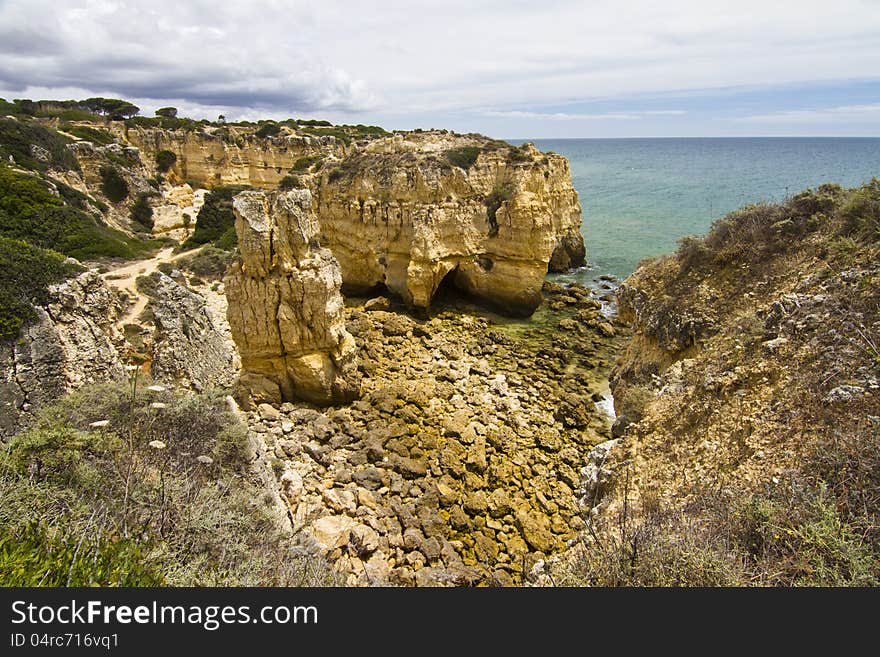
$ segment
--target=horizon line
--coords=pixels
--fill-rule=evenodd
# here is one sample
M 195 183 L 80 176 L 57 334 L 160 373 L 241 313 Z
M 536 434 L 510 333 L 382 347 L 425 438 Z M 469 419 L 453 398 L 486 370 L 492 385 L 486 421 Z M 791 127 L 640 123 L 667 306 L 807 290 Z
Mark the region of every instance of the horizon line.
M 735 136 L 729 135 L 707 136 L 649 136 L 601 137 L 500 137 L 500 139 L 507 141 L 552 140 L 616 140 L 639 139 L 873 139 L 880 140 L 880 135 L 787 135 L 783 136 L 775 135 L 739 135 Z

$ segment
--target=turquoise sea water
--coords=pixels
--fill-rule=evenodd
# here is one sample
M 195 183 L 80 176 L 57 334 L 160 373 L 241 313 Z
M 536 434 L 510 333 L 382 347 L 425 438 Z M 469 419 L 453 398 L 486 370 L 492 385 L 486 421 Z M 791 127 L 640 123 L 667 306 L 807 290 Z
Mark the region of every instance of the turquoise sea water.
M 741 206 L 763 200 L 778 201 L 805 188 L 833 181 L 850 187 L 880 175 L 880 138 L 684 138 L 680 139 L 592 139 L 532 140 L 539 149 L 565 155 L 571 163 L 572 179 L 583 209 L 583 229 L 590 267 L 576 275 L 585 282 L 601 274 L 629 275 L 643 257 L 673 251 L 680 236 L 705 233 L 713 220 Z

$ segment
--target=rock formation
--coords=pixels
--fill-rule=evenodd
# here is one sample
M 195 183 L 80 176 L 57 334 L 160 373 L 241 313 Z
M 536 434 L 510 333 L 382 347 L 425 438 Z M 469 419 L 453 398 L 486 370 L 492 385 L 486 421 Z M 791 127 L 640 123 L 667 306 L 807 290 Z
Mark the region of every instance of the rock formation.
M 26 420 L 40 407 L 84 384 L 124 379 L 124 368 L 114 343 L 121 338 L 113 324 L 122 309 L 117 296 L 93 269 L 49 289 L 49 304 L 36 308 L 37 319 L 24 328 L 19 339 L 12 343 L 5 343 L 0 351 L 0 419 L 0 436 L 12 433 L 20 422 Z
M 151 349 L 150 371 L 153 377 L 161 380 L 178 382 L 200 391 L 208 387 L 226 387 L 232 383 L 236 372 L 234 350 L 207 307 L 205 298 L 160 272 L 154 272 L 150 277 L 151 299 L 148 306 L 155 329 L 150 337 Z
M 510 314 L 529 316 L 541 302 L 541 285 L 546 273 L 584 264 L 585 250 L 579 230 L 581 212 L 576 191 L 572 187 L 567 159 L 554 154 L 543 154 L 529 144 L 519 148 L 477 136 L 463 136 L 442 132 L 400 134 L 370 142 L 335 167 L 323 166 L 316 207 L 323 241 L 339 260 L 345 287 L 356 292 L 384 286 L 416 308 L 426 308 L 446 276 L 459 289 Z
M 125 129 L 124 139 L 138 147 L 145 162 L 153 162 L 159 150 L 173 151 L 178 159 L 167 175 L 178 182 L 191 181 L 208 188 L 220 185 L 249 185 L 265 188 L 274 188 L 285 176 L 289 175 L 296 162 L 302 157 L 337 153 L 343 154 L 344 145 L 331 136 L 315 136 L 288 134 L 265 138 L 256 137 L 252 128 L 239 128 L 232 126 L 206 128 L 200 131 L 137 127 Z
M 242 192 L 233 202 L 241 259 L 231 267 L 225 280 L 230 328 L 241 355 L 243 374 L 240 380 L 254 401 L 276 401 L 299 398 L 322 405 L 350 401 L 358 396 L 355 365 L 356 347 L 353 337 L 345 330 L 339 265 L 331 253 L 317 244 L 318 225 L 311 207 L 311 195 L 306 189 L 287 192 Z

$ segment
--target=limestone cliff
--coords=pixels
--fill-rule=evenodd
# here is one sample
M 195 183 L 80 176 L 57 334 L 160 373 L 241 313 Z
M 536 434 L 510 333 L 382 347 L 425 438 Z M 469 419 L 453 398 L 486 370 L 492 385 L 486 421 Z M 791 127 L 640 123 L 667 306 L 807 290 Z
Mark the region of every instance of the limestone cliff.
M 358 395 L 356 376 L 356 346 L 350 334 L 345 330 L 339 266 L 332 254 L 317 244 L 318 225 L 311 207 L 311 195 L 306 189 L 287 192 L 242 192 L 233 202 L 241 259 L 231 267 L 225 280 L 230 328 L 242 358 L 242 383 L 257 401 L 303 399 L 321 404 L 350 401 Z
M 529 316 L 541 302 L 541 286 L 548 269 L 557 271 L 584 264 L 585 251 L 580 231 L 580 205 L 571 183 L 568 160 L 555 154 L 542 154 L 529 144 L 519 148 L 474 135 L 464 136 L 443 132 L 415 132 L 374 140 L 336 165 L 323 167 L 318 185 L 316 204 L 323 242 L 339 260 L 345 287 L 357 291 L 384 286 L 416 308 L 426 308 L 447 275 L 456 287 L 509 313 Z
M 115 294 L 93 269 L 49 289 L 49 304 L 35 309 L 38 318 L 23 329 L 20 338 L 13 343 L 3 343 L 0 352 L 0 426 L 0 436 L 13 433 L 20 422 L 25 421 L 40 407 L 84 384 L 117 380 L 124 378 L 124 368 L 115 344 L 122 339 L 114 324 L 121 311 L 121 304 Z
M 229 387 L 233 382 L 238 366 L 232 345 L 208 305 L 204 297 L 160 272 L 154 272 L 140 285 L 151 293 L 146 315 L 153 327 L 152 331 L 147 329 L 141 348 L 150 355 L 150 374 L 156 379 L 181 385 L 200 391 L 212 387 Z
M 177 181 L 190 181 L 207 188 L 223 185 L 248 185 L 264 188 L 275 188 L 282 179 L 289 174 L 298 160 L 303 157 L 333 154 L 342 155 L 346 145 L 331 136 L 312 136 L 285 130 L 275 137 L 256 137 L 253 128 L 229 126 L 207 126 L 200 130 L 168 129 L 137 126 L 124 129 L 123 139 L 140 149 L 144 162 L 154 162 L 157 151 L 168 150 L 175 153 L 177 160 L 168 176 Z

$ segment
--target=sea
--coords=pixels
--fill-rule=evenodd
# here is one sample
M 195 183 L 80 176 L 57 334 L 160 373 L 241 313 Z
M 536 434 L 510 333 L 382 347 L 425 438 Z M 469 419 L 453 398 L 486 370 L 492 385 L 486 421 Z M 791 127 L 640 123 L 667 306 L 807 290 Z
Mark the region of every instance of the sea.
M 553 151 L 569 158 L 573 184 L 578 192 L 583 212 L 582 228 L 588 255 L 588 266 L 563 277 L 587 284 L 595 282 L 600 275 L 611 275 L 621 279 L 633 272 L 641 259 L 674 251 L 679 237 L 706 233 L 714 220 L 742 206 L 763 201 L 780 201 L 806 188 L 832 182 L 852 187 L 880 176 L 880 138 L 637 138 L 629 139 L 541 139 L 512 141 L 517 144 L 531 140 L 541 151 Z

